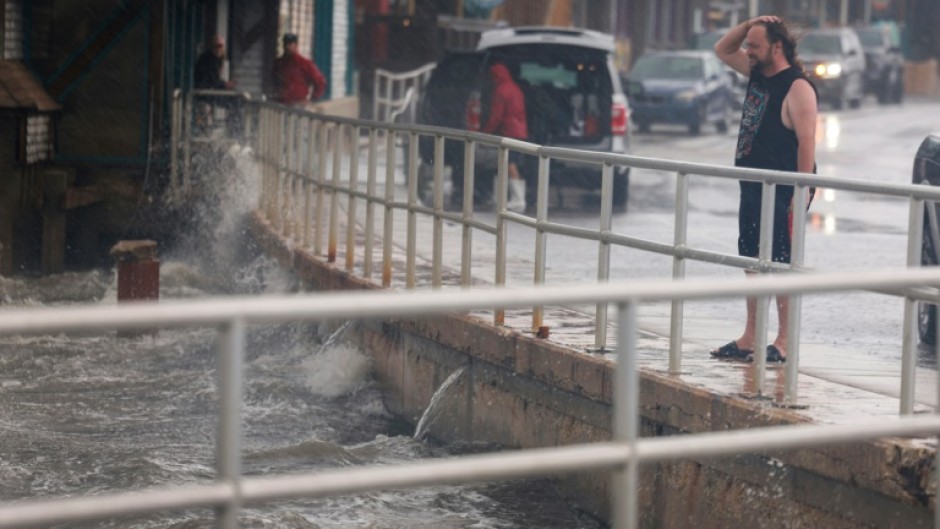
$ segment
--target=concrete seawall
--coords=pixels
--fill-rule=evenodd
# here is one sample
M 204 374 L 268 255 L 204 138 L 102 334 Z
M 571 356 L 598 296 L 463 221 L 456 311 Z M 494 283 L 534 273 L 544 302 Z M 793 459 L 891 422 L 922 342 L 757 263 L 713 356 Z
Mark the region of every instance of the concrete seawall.
M 457 368 L 466 367 L 446 396 L 446 411 L 430 427 L 431 434 L 445 441 L 468 440 L 495 442 L 509 449 L 574 444 L 609 440 L 611 433 L 611 398 L 613 387 L 613 362 L 601 355 L 593 355 L 491 324 L 473 316 L 455 314 L 417 321 L 405 320 L 369 321 L 355 327 L 354 337 L 373 355 L 375 375 L 383 386 L 387 409 L 415 425 L 437 389 Z M 802 528 L 899 527 L 932 527 L 935 492 L 930 478 L 935 446 L 929 441 L 900 439 L 770 454 L 759 454 L 704 461 L 691 460 L 646 466 L 641 470 L 642 527 L 734 527 L 745 526 Z M 640 393 L 643 436 L 662 436 L 808 422 L 805 414 L 770 406 L 767 402 L 718 393 L 659 371 L 642 371 Z M 289 244 L 257 213 L 250 218 L 251 230 L 264 251 L 300 277 L 310 289 L 321 290 L 380 288 Z M 558 477 L 559 486 L 573 501 L 606 519 L 611 496 L 608 473 L 584 473 Z

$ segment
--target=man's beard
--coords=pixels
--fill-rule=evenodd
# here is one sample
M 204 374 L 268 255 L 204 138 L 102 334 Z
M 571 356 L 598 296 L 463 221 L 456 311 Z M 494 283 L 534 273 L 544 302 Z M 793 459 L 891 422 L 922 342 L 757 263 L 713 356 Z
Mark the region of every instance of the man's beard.
M 770 58 L 766 59 L 754 58 L 753 62 L 752 70 L 763 73 L 771 64 Z

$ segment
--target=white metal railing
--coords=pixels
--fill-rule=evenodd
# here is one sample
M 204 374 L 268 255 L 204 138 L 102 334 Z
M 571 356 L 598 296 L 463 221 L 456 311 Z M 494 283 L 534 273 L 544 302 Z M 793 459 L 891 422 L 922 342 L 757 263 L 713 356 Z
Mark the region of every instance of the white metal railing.
M 224 90 L 213 90 L 207 89 L 193 90 L 185 94 L 180 88 L 173 91 L 171 106 L 170 153 L 170 177 L 169 186 L 175 192 L 190 190 L 192 183 L 192 157 L 194 144 L 212 144 L 222 138 L 232 141 L 231 133 L 222 128 L 230 114 L 234 113 L 239 119 L 242 129 L 237 139 L 243 141 L 251 141 L 256 129 L 255 120 L 255 107 L 249 107 L 246 103 L 252 100 L 250 94 Z
M 557 234 L 598 242 L 598 282 L 610 282 L 610 246 L 620 246 L 673 257 L 673 279 L 684 279 L 686 261 L 691 260 L 761 272 L 804 272 L 805 215 L 793 215 L 792 259 L 789 265 L 772 262 L 770 254 L 774 200 L 777 185 L 795 185 L 794 203 L 806 203 L 810 186 L 909 199 L 907 266 L 919 267 L 925 202 L 940 201 L 940 189 L 922 185 L 869 182 L 809 174 L 737 168 L 543 146 L 526 142 L 466 131 L 323 116 L 277 105 L 263 104 L 259 112 L 262 142 L 256 154 L 262 164 L 263 180 L 260 210 L 280 233 L 332 263 L 336 259 L 340 214 L 346 215 L 346 270 L 353 273 L 356 256 L 357 200 L 365 203 L 363 277 L 372 280 L 377 207 L 384 208 L 381 285 L 391 286 L 394 238 L 394 211 L 404 211 L 407 216 L 405 287 L 416 288 L 417 215 L 433 218 L 431 288 L 441 288 L 443 221 L 462 225 L 460 285 L 470 286 L 471 242 L 475 231 L 492 235 L 496 241 L 495 285 L 505 285 L 507 231 L 510 221 L 535 230 L 534 284 L 545 283 L 546 235 Z M 688 222 L 689 180 L 691 175 L 763 183 L 761 250 L 756 259 L 689 246 L 686 234 Z M 676 174 L 675 234 L 672 242 L 654 241 L 615 232 L 611 230 L 613 171 L 616 166 L 658 170 Z M 592 164 L 601 168 L 602 202 L 597 230 L 568 225 L 549 219 L 548 212 L 551 160 Z M 916 301 L 940 302 L 936 288 L 919 288 L 904 293 L 900 414 L 913 414 L 916 359 Z M 506 210 L 508 152 L 512 150 L 538 158 L 538 185 L 535 218 Z M 479 145 L 499 150 L 495 224 L 483 223 L 474 217 L 473 185 L 475 154 Z M 464 143 L 464 178 L 462 212 L 443 210 L 444 140 Z M 797 405 L 801 302 L 797 296 L 789 303 L 788 354 L 784 405 Z M 753 365 L 756 393 L 764 396 L 769 297 L 759 297 Z M 433 140 L 433 203 L 425 206 L 418 198 L 418 142 L 421 137 Z M 675 299 L 671 308 L 669 372 L 681 372 L 683 301 Z M 403 201 L 394 196 L 394 177 L 399 154 L 395 138 L 403 138 L 408 197 Z M 607 347 L 607 306 L 596 304 L 595 348 Z M 367 137 L 365 188 L 361 185 L 359 136 Z M 385 182 L 379 182 L 379 141 L 384 138 Z M 532 331 L 542 328 L 542 307 L 532 306 Z M 503 325 L 504 311 L 497 309 L 492 322 Z M 341 173 L 344 163 L 349 173 L 345 179 Z M 324 229 L 329 247 L 323 251 Z M 347 198 L 346 204 L 338 204 L 341 194 Z
M 382 122 L 394 122 L 396 118 L 406 112 L 410 113 L 406 122 L 415 123 L 415 103 L 436 65 L 432 62 L 413 70 L 404 72 L 393 72 L 382 69 L 376 69 L 373 91 L 373 100 L 372 115 L 374 120 Z
M 148 491 L 114 492 L 101 495 L 0 504 L 0 528 L 24 527 L 105 519 L 197 507 L 214 507 L 219 528 L 237 528 L 240 507 L 279 499 L 322 497 L 385 489 L 603 470 L 612 471 L 612 524 L 615 529 L 632 529 L 638 526 L 638 465 L 645 463 L 827 445 L 886 437 L 940 434 L 940 415 L 933 414 L 840 425 L 801 425 L 639 439 L 639 376 L 637 364 L 637 306 L 644 301 L 690 300 L 748 295 L 798 294 L 875 288 L 900 294 L 916 287 L 940 285 L 940 267 L 829 274 L 792 275 L 730 280 L 642 281 L 585 286 L 511 288 L 460 292 L 415 292 L 406 297 L 390 291 L 208 299 L 200 301 L 122 304 L 0 311 L 0 336 L 113 329 L 217 327 L 219 335 L 219 396 L 216 480 L 214 484 L 181 486 Z M 613 432 L 610 442 L 524 450 L 413 463 L 275 476 L 246 477 L 241 474 L 241 401 L 246 326 L 250 324 L 307 320 L 418 317 L 493 307 L 507 308 L 574 303 L 616 304 L 619 334 L 612 406 Z M 940 528 L 940 509 L 935 509 L 934 527 Z

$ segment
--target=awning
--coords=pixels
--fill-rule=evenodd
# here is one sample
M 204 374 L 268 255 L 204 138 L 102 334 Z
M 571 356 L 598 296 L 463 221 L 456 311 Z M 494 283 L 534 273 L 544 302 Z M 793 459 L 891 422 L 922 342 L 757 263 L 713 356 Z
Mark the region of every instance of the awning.
M 61 110 L 61 105 L 47 93 L 40 82 L 24 64 L 17 60 L 0 60 L 0 109 L 30 109 L 45 112 Z

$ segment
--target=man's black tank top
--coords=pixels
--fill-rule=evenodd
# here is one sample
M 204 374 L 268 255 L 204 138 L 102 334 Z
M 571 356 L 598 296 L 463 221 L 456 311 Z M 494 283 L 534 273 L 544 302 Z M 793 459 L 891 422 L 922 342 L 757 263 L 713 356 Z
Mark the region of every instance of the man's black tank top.
M 795 131 L 785 128 L 781 116 L 783 102 L 793 82 L 798 79 L 807 79 L 801 70 L 792 66 L 768 78 L 758 71 L 752 71 L 747 88 L 743 108 L 735 161 L 735 166 L 788 171 L 797 171 L 797 158 L 798 142 Z

